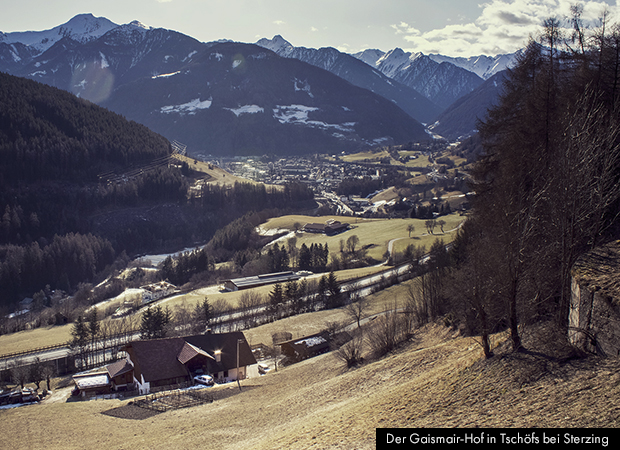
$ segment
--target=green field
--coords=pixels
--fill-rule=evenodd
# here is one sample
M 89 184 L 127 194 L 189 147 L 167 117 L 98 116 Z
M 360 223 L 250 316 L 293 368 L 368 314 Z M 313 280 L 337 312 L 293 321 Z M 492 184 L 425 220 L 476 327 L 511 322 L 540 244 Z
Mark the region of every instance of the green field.
M 395 239 L 393 250 L 401 252 L 410 244 L 418 246 L 422 245 L 429 249 L 435 239 L 442 238 L 447 244 L 454 238 L 455 230 L 465 218 L 456 213 L 439 218 L 446 222 L 443 234 L 437 227 L 432 235 L 428 234 L 425 225 L 425 219 L 363 219 L 351 217 L 325 216 L 321 217 L 301 216 L 285 216 L 272 219 L 261 226 L 264 230 L 285 229 L 294 230 L 294 223 L 304 224 L 309 222 L 318 223 L 323 223 L 330 219 L 339 220 L 344 223 L 348 223 L 352 226 L 348 231 L 332 236 L 326 236 L 322 234 L 305 233 L 301 232 L 296 233 L 298 249 L 304 242 L 308 247 L 313 243 L 329 244 L 330 254 L 339 252 L 341 240 L 346 241 L 351 235 L 357 235 L 360 246 L 368 248 L 368 255 L 378 261 L 382 261 L 390 241 Z M 411 223 L 415 229 L 410 238 L 407 229 Z

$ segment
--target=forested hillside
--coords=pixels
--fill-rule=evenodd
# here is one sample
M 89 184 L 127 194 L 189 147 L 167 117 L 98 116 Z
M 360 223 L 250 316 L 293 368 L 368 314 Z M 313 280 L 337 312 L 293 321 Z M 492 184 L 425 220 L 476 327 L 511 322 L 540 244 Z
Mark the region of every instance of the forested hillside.
M 306 187 L 287 186 L 281 190 L 266 190 L 264 186 L 237 184 L 232 189 L 208 188 L 197 198 L 189 198 L 189 168 L 165 164 L 172 148 L 167 140 L 147 128 L 64 91 L 31 81 L 0 73 L 0 265 L 0 308 L 8 306 L 47 287 L 72 292 L 79 283 L 90 282 L 103 275 L 120 255 L 126 264 L 127 255 L 168 249 L 173 251 L 196 242 L 209 240 L 217 229 L 249 211 L 265 208 L 285 208 L 313 197 Z M 131 176 L 116 176 L 114 183 L 99 174 L 124 174 L 133 168 L 150 168 Z M 164 164 L 150 164 L 154 160 Z
M 135 163 L 143 162 L 171 153 L 170 144 L 166 139 L 143 126 L 127 120 L 90 102 L 82 100 L 64 91 L 46 86 L 32 81 L 0 73 L 0 151 L 2 155 L 0 162 L 0 173 L 3 186 L 17 182 L 26 182 L 47 180 L 96 181 L 97 174 Z
M 538 41 L 532 41 L 519 57 L 516 66 L 509 71 L 499 103 L 489 111 L 488 120 L 480 125 L 483 154 L 474 171 L 474 187 L 473 216 L 468 220 L 454 246 L 456 268 L 453 288 L 463 302 L 463 313 L 472 329 L 483 335 L 486 351 L 489 356 L 488 334 L 502 326 L 510 329 L 513 349 L 518 351 L 522 347 L 521 326 L 542 320 L 549 320 L 565 332 L 568 322 L 570 291 L 570 273 L 577 256 L 604 241 L 619 237 L 620 177 L 620 127 L 619 92 L 620 30 L 608 26 L 595 30 L 585 30 L 577 13 L 574 18 L 575 31 L 573 36 L 562 36 L 557 20 L 546 20 L 544 33 Z

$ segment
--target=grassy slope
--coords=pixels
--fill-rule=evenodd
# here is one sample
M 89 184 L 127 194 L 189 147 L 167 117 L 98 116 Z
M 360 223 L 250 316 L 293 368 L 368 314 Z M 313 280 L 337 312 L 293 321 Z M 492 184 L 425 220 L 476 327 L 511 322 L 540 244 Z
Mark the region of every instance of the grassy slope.
M 37 348 L 41 348 L 65 343 L 71 339 L 71 332 L 73 324 L 59 326 L 50 326 L 8 334 L 0 336 L 0 355 L 5 354 L 27 351 Z
M 331 352 L 259 378 L 244 381 L 242 392 L 211 404 L 164 413 L 142 421 L 114 418 L 99 413 L 126 403 L 119 400 L 42 404 L 0 412 L 0 433 L 7 437 L 7 444 L 11 449 L 29 448 L 133 448 L 224 449 L 245 448 L 268 449 L 349 448 L 375 449 L 375 427 L 619 427 L 620 413 L 616 400 L 620 392 L 620 360 L 593 357 L 560 363 L 553 359 L 534 354 L 510 354 L 497 347 L 495 357 L 488 361 L 481 360 L 480 347 L 470 338 L 457 337 L 453 330 L 434 324 L 423 329 L 406 345 L 384 358 L 347 371 Z M 31 431 L 14 433 L 26 423 Z M 236 385 L 222 387 L 237 390 Z

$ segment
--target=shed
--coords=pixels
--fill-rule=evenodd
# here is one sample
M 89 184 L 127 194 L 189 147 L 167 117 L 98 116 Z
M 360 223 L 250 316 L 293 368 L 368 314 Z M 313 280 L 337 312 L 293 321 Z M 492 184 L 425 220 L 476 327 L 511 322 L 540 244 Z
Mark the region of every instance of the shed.
M 295 362 L 327 352 L 330 348 L 329 337 L 328 333 L 325 332 L 291 340 L 280 344 L 281 352 Z
M 72 377 L 75 384 L 82 396 L 93 395 L 101 395 L 111 393 L 111 383 L 107 371 L 106 372 L 102 372 L 87 374 L 79 374 Z

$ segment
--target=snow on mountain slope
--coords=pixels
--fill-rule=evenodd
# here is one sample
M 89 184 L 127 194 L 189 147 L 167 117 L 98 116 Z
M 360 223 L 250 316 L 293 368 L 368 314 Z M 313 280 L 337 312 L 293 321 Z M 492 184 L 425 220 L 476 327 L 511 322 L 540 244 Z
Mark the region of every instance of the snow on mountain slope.
M 256 44 L 267 49 L 271 50 L 280 56 L 287 57 L 291 57 L 290 55 L 294 52 L 295 48 L 287 41 L 280 35 L 276 35 L 270 40 L 266 38 L 263 38 L 256 42 Z
M 339 51 L 331 47 L 317 49 L 293 46 L 280 35 L 276 35 L 273 39 L 261 39 L 255 44 L 273 51 L 281 57 L 299 60 L 328 71 L 348 81 L 354 85 L 372 91 L 393 102 L 415 119 L 426 124 L 435 118 L 442 108 L 435 104 L 415 89 L 395 81 L 376 68 L 351 55 Z
M 407 70 L 412 67 L 416 60 L 424 56 L 422 53 L 414 53 L 404 52 L 401 48 L 396 48 L 385 54 L 376 61 L 375 66 L 390 78 L 396 78 L 399 73 Z
M 377 49 L 367 49 L 360 52 L 351 55 L 358 59 L 375 68 L 378 60 L 385 55 L 385 52 Z
M 436 62 L 448 62 L 462 68 L 474 73 L 486 80 L 495 74 L 511 66 L 514 61 L 515 54 L 502 54 L 491 57 L 483 55 L 466 58 L 462 57 L 450 57 L 437 54 L 430 54 L 429 57 Z
M 485 80 L 497 73 L 509 67 L 514 62 L 515 54 L 504 54 L 493 56 L 480 55 L 466 58 L 462 57 L 452 57 L 439 54 L 429 54 L 428 57 L 432 60 L 438 63 L 447 62 L 474 73 Z M 368 49 L 351 55 L 361 60 L 374 67 L 378 67 L 381 62 L 388 58 L 391 60 L 392 64 L 396 64 L 398 55 L 402 60 L 401 64 L 406 64 L 406 55 L 411 61 L 423 54 L 421 53 L 406 53 L 400 49 L 396 48 L 387 52 L 375 49 Z
M 96 39 L 112 29 L 116 28 L 118 25 L 103 17 L 95 17 L 91 14 L 81 14 L 74 17 L 66 23 L 53 28 L 49 30 L 39 31 L 30 31 L 3 33 L 0 39 L 0 41 L 8 44 L 20 43 L 35 49 L 38 53 L 42 53 L 51 47 L 57 42 L 63 38 L 68 37 L 79 42 L 85 42 Z
M 414 53 L 406 52 L 398 47 L 385 54 L 377 60 L 376 67 L 385 75 L 421 93 L 433 102 L 443 108 L 447 107 L 462 96 L 468 94 L 484 81 L 474 73 L 447 62 L 439 63 L 433 60 L 428 56 L 421 53 Z

